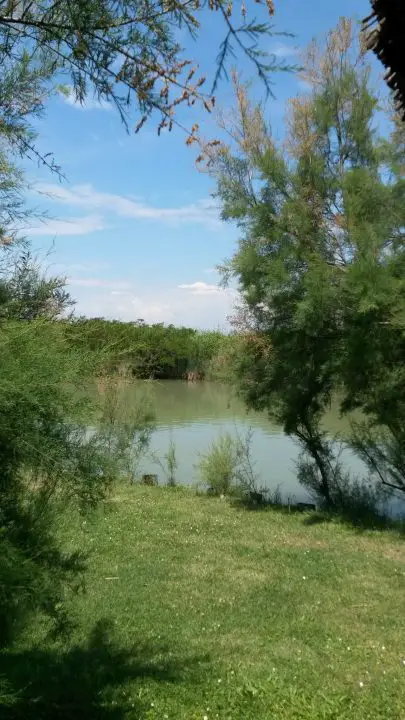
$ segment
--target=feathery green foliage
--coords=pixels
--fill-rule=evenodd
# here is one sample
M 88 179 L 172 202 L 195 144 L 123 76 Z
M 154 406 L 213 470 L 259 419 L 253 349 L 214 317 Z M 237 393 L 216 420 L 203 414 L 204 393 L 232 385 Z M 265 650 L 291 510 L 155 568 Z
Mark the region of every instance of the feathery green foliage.
M 138 387 L 138 396 L 136 402 L 129 404 L 126 397 L 128 389 L 133 380 L 132 374 L 127 367 L 121 366 L 115 374 L 101 372 L 97 379 L 97 383 L 101 408 L 100 416 L 97 420 L 97 435 L 116 469 L 117 479 L 124 479 L 133 483 L 137 478 L 139 464 L 142 457 L 148 449 L 154 427 L 154 415 L 153 406 L 148 393 L 147 387 Z
M 176 445 L 172 436 L 170 436 L 169 446 L 162 459 L 155 453 L 152 454 L 153 461 L 160 467 L 166 479 L 167 485 L 170 487 L 176 487 L 176 472 L 178 468 L 178 462 L 176 450 Z
M 94 506 L 106 495 L 113 481 L 121 473 L 123 462 L 132 456 L 133 442 L 146 445 L 150 431 L 144 413 L 134 422 L 108 425 L 106 419 L 95 432 L 89 432 L 88 425 L 91 414 L 88 387 L 100 367 L 100 358 L 94 353 L 71 347 L 66 336 L 64 325 L 56 318 L 71 305 L 61 280 L 44 278 L 25 250 L 6 273 L 9 251 L 4 251 L 0 324 L 0 361 L 2 369 L 0 384 L 0 642 L 6 642 L 15 635 L 28 615 L 39 609 L 55 618 L 61 625 L 67 621 L 63 600 L 66 584 L 79 587 L 86 559 L 77 550 L 67 553 L 59 548 L 55 531 L 66 508 L 75 506 L 82 511 Z
M 236 221 L 243 232 L 238 249 L 223 271 L 238 278 L 245 301 L 235 322 L 244 335 L 244 350 L 238 357 L 240 388 L 250 406 L 267 410 L 282 423 L 286 432 L 297 437 L 311 460 L 300 476 L 330 504 L 336 503 L 333 487 L 344 484 L 334 446 L 321 428 L 321 418 L 335 391 L 343 392 L 342 411 L 359 408 L 367 415 L 367 441 L 358 437 L 353 447 L 374 460 L 369 462 L 375 479 L 405 490 L 403 470 L 404 384 L 404 273 L 404 219 L 403 132 L 397 123 L 390 139 L 379 140 L 373 127 L 379 102 L 371 87 L 370 71 L 361 54 L 351 22 L 343 19 L 335 30 L 329 33 L 322 47 L 313 42 L 305 56 L 306 75 L 312 89 L 291 101 L 286 141 L 281 147 L 273 139 L 260 107 L 251 107 L 245 87 L 235 80 L 238 113 L 230 127 L 234 144 L 206 148 L 206 160 L 217 180 L 224 218 Z M 372 431 L 381 425 L 385 429 L 371 452 Z M 384 453 L 385 471 L 378 472 L 377 453 Z
M 149 325 L 142 320 L 131 322 L 110 321 L 100 318 L 72 318 L 65 326 L 67 336 L 73 347 L 104 354 L 106 365 L 112 372 L 124 364 L 137 378 L 178 379 L 184 378 L 189 371 L 196 372 L 202 376 L 216 375 L 216 364 L 223 355 L 226 348 L 235 344 L 237 338 L 215 331 L 197 331 L 191 328 L 177 327 L 160 323 Z
M 250 500 L 252 495 L 258 495 L 258 477 L 254 467 L 252 455 L 252 446 L 253 434 L 250 429 L 245 436 L 239 435 L 235 436 L 227 433 L 218 436 L 211 444 L 207 451 L 201 454 L 197 465 L 202 483 L 208 493 L 215 496 L 224 495 L 239 495 L 242 499 Z
M 217 22 L 223 24 L 225 36 L 217 60 L 217 69 L 212 81 L 212 91 L 226 71 L 227 60 L 238 51 L 245 55 L 270 92 L 271 72 L 289 67 L 256 46 L 261 36 L 274 33 L 271 25 L 247 16 L 246 4 L 234 10 L 231 3 L 220 0 L 190 2 L 181 0 L 165 3 L 158 0 L 83 0 L 74 4 L 68 0 L 41 0 L 35 3 L 28 0 L 0 0 L 0 63 L 10 80 L 17 79 L 22 91 L 16 104 L 7 101 L 8 93 L 1 96 L 6 102 L 0 102 L 0 116 L 4 117 L 12 139 L 23 153 L 39 155 L 30 136 L 28 116 L 33 108 L 41 112 L 47 95 L 56 90 L 61 77 L 69 84 L 60 88 L 62 92 L 71 93 L 82 104 L 90 93 L 100 100 L 114 103 L 127 127 L 131 121 L 131 110 L 138 116 L 137 130 L 152 113 L 157 113 L 159 131 L 179 123 L 177 112 L 179 104 L 193 105 L 197 102 L 211 112 L 214 103 L 211 92 L 203 90 L 205 79 L 191 59 L 187 58 L 177 38 L 179 29 L 186 29 L 192 38 L 197 38 L 204 13 L 215 11 Z M 272 4 L 267 2 L 269 14 L 273 14 Z M 28 106 L 21 102 L 28 96 Z M 190 137 L 196 132 L 194 125 Z

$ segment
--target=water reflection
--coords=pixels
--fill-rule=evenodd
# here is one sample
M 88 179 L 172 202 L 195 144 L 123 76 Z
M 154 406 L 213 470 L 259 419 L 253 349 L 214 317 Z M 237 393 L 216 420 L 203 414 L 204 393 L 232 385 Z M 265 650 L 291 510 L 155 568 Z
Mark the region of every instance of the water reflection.
M 279 486 L 283 498 L 291 497 L 298 501 L 307 500 L 308 496 L 296 480 L 296 465 L 299 449 L 295 441 L 285 435 L 280 427 L 263 413 L 247 412 L 243 403 L 228 387 L 213 383 L 189 383 L 177 381 L 148 382 L 148 389 L 156 411 L 158 427 L 153 437 L 151 451 L 161 457 L 167 452 L 171 437 L 175 443 L 178 462 L 177 483 L 190 484 L 199 481 L 196 466 L 199 453 L 203 452 L 218 435 L 225 432 L 245 434 L 250 426 L 254 430 L 252 446 L 255 464 L 262 486 L 273 489 Z M 336 404 L 325 416 L 325 428 L 334 434 L 339 433 L 344 436 L 349 427 L 348 420 L 339 418 Z M 154 464 L 150 454 L 143 462 L 141 471 L 157 473 L 161 482 L 165 481 L 162 470 Z M 346 460 L 354 472 L 362 473 L 363 469 L 359 460 L 347 452 Z

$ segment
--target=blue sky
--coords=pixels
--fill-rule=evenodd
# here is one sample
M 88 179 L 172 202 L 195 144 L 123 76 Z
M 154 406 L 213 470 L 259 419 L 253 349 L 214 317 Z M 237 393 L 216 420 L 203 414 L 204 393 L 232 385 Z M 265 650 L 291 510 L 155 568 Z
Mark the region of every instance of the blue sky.
M 72 295 L 77 301 L 77 312 L 91 316 L 117 317 L 126 321 L 143 317 L 147 322 L 163 322 L 207 328 L 224 327 L 235 299 L 234 292 L 219 289 L 215 266 L 232 253 L 238 236 L 236 228 L 220 222 L 211 196 L 214 189 L 211 179 L 195 170 L 195 150 L 186 147 L 184 135 L 178 130 L 158 136 L 153 121 L 138 134 L 126 134 L 114 109 L 90 101 L 84 109 L 68 98 L 56 97 L 50 101 L 45 118 L 38 122 L 41 150 L 53 152 L 67 179 L 61 184 L 44 169 L 29 167 L 30 180 L 43 192 L 30 198 L 37 207 L 47 211 L 52 218 L 47 224 L 35 223 L 29 234 L 36 249 L 43 255 L 51 249 L 46 261 L 51 271 L 66 274 Z M 275 30 L 295 33 L 295 38 L 270 38 L 262 44 L 284 61 L 294 63 L 297 51 L 315 36 L 323 33 L 335 25 L 342 14 L 360 18 L 369 14 L 369 0 L 276 0 Z M 200 39 L 195 43 L 183 36 L 182 41 L 191 57 L 212 77 L 222 29 L 214 12 L 205 17 Z M 282 137 L 285 100 L 299 92 L 298 78 L 293 75 L 281 73 L 274 76 L 274 99 L 267 100 L 266 111 L 276 137 Z M 198 121 L 203 136 L 215 136 L 214 120 L 206 114 L 189 111 L 188 122 Z M 230 87 L 223 80 L 217 93 L 217 104 L 226 107 L 231 101 Z M 239 58 L 238 65 L 246 79 L 254 78 L 254 70 Z M 259 97 L 263 89 L 255 79 L 253 91 Z M 259 7 L 248 3 L 250 13 Z

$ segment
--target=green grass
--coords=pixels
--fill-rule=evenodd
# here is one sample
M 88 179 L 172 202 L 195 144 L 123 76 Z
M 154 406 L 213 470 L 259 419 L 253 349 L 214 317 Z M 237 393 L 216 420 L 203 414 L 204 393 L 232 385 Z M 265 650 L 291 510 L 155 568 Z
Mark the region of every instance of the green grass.
M 405 539 L 395 532 L 357 531 L 336 522 L 311 523 L 311 515 L 236 509 L 225 501 L 198 496 L 185 489 L 132 487 L 117 489 L 116 496 L 85 521 L 74 519 L 61 529 L 64 545 L 89 552 L 86 592 L 66 601 L 77 626 L 66 641 L 55 643 L 45 638 L 45 621 L 38 621 L 16 648 L 1 655 L 2 699 L 1 718 L 51 718 L 116 720 L 142 718 L 151 720 L 245 719 L 388 720 L 405 718 Z

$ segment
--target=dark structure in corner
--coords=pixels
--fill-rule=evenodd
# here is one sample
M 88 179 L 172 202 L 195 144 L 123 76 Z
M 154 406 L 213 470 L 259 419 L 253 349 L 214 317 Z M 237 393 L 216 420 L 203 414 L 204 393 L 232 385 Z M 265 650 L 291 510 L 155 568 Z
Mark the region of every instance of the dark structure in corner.
M 396 105 L 405 122 L 405 49 L 404 45 L 405 39 L 405 0 L 371 0 L 372 14 L 363 21 L 363 29 L 365 36 L 367 48 L 374 51 L 377 56 L 387 69 L 385 80 L 393 92 Z

